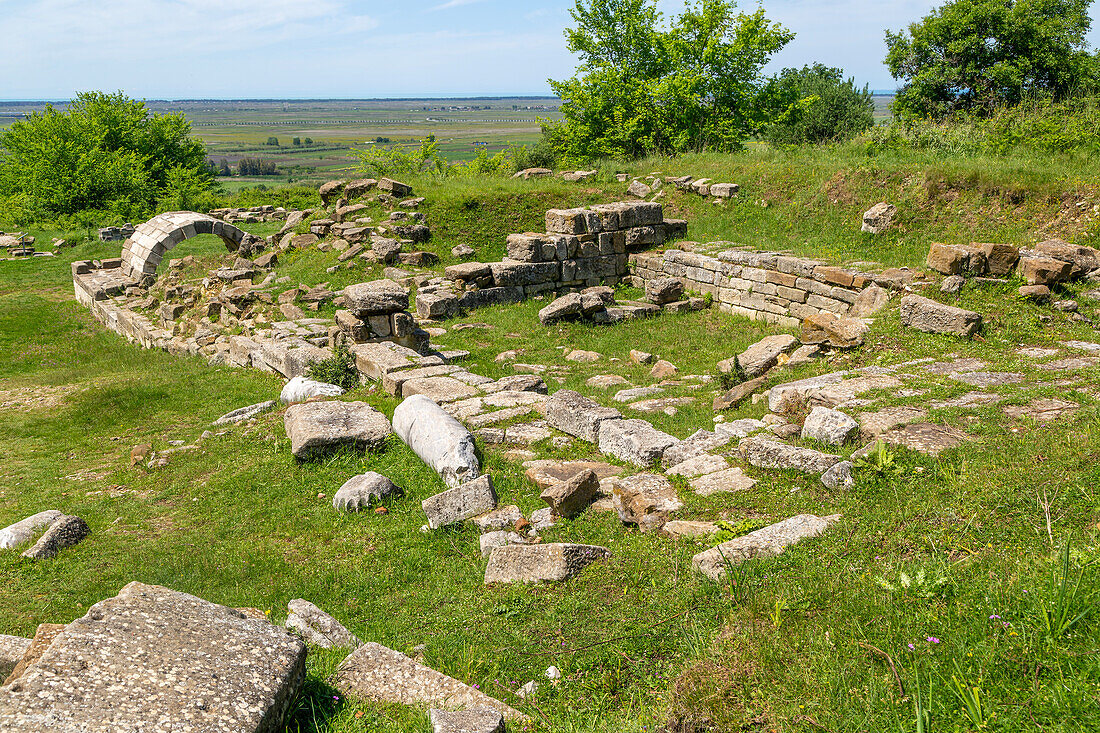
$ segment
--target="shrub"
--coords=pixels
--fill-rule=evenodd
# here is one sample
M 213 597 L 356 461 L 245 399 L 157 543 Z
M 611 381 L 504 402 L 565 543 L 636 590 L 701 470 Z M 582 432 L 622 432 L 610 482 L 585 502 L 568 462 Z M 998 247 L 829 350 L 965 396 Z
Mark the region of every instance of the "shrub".
M 842 69 L 832 68 L 817 63 L 800 69 L 784 69 L 776 80 L 779 95 L 788 108 L 767 130 L 766 137 L 774 145 L 786 145 L 813 144 L 846 140 L 872 127 L 874 123 L 874 102 L 868 87 L 857 88 L 853 79 L 844 80 Z
M 443 174 L 447 172 L 448 164 L 439 152 L 434 134 L 421 141 L 420 147 L 408 153 L 396 146 L 386 148 L 373 144 L 365 149 L 357 149 L 353 151 L 359 159 L 359 171 L 365 175 L 375 177 L 418 174 L 428 172 Z
M 546 168 L 553 169 L 558 162 L 553 148 L 548 140 L 544 138 L 533 146 L 519 145 L 510 146 L 506 151 L 512 162 L 513 173 L 530 168 Z
M 341 343 L 335 347 L 332 357 L 313 363 L 310 367 L 308 373 L 309 377 L 318 381 L 336 385 L 348 390 L 355 388 L 359 385 L 359 375 L 354 358 L 346 344 Z

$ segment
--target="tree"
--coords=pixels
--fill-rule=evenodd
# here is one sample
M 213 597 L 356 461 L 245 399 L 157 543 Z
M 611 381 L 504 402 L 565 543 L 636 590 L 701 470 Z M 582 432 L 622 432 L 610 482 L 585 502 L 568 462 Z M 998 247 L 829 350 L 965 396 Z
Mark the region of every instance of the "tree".
M 228 177 L 232 175 L 232 172 L 226 158 L 222 158 L 219 164 L 218 169 L 218 175 Z
M 844 79 L 842 70 L 817 63 L 800 69 L 788 68 L 782 70 L 776 81 L 778 97 L 786 109 L 767 129 L 767 140 L 777 145 L 813 144 L 837 141 L 849 138 L 871 127 L 874 123 L 874 104 L 872 95 L 866 85 L 861 89 L 855 86 L 854 79 Z
M 0 198 L 16 203 L 25 214 L 39 220 L 91 210 L 106 213 L 117 219 L 138 219 L 149 213 L 167 184 L 170 171 L 181 167 L 210 182 L 203 143 L 190 137 L 191 127 L 182 114 L 152 114 L 142 104 L 120 93 L 82 92 L 63 112 L 50 105 L 0 133 Z
M 274 161 L 251 157 L 243 157 L 238 162 L 238 174 L 244 176 L 254 176 L 277 175 L 277 168 Z
M 575 77 L 562 81 L 549 80 L 552 88 L 563 101 L 561 122 L 543 122 L 543 132 L 559 157 L 578 161 L 600 157 L 637 157 L 649 153 L 671 154 L 690 151 L 740 149 L 747 137 L 759 131 L 774 114 L 760 68 L 793 38 L 793 34 L 766 18 L 761 8 L 750 14 L 735 13 L 731 0 L 696 0 L 666 26 L 654 0 L 577 0 L 571 14 L 578 27 L 566 29 L 569 50 L 581 58 Z
M 279 142 L 277 137 L 272 136 L 267 139 L 266 145 L 271 146 L 278 146 Z
M 300 137 L 293 137 L 292 140 L 292 145 L 295 146 L 301 146 L 302 142 Z
M 304 142 L 305 146 L 312 146 L 315 142 L 311 139 L 313 138 L 305 137 Z
M 887 54 L 886 63 L 894 78 L 905 81 L 894 102 L 894 112 L 900 116 L 942 117 L 961 109 L 987 115 L 999 106 L 1016 104 L 1030 94 L 1060 99 L 1082 87 L 1092 87 L 1097 80 L 1098 60 L 1086 52 L 1086 34 L 1092 24 L 1086 12 L 1092 0 L 951 0 L 899 34 L 886 31 Z

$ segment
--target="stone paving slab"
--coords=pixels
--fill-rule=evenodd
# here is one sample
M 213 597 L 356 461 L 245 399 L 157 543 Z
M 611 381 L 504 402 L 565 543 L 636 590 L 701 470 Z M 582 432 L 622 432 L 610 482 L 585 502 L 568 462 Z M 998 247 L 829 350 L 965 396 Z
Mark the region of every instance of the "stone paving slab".
M 93 605 L 84 617 L 68 625 L 34 664 L 13 684 L 0 688 L 0 730 L 27 733 L 116 733 L 144 731 L 201 731 L 205 733 L 274 733 L 282 730 L 284 716 L 305 675 L 306 646 L 301 640 L 264 619 L 248 618 L 242 612 L 159 586 L 130 583 L 117 596 Z

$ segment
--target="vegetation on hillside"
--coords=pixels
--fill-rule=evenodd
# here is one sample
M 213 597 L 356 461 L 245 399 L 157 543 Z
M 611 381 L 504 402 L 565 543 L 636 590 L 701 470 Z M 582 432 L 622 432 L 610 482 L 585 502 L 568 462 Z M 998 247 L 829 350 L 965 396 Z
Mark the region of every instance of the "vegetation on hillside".
M 819 63 L 799 69 L 784 69 L 775 82 L 784 111 L 766 129 L 766 139 L 774 145 L 817 144 L 845 140 L 870 128 L 874 123 L 874 105 L 871 93 L 866 85 L 861 89 L 856 86 L 853 79 L 845 80 L 841 69 L 828 67 Z

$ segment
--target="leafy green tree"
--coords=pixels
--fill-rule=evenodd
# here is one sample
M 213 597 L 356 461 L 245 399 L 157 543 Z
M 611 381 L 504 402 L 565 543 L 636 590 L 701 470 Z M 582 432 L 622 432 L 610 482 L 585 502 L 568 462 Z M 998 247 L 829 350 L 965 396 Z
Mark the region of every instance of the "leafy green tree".
M 634 158 L 649 153 L 669 154 L 706 150 L 732 151 L 742 148 L 745 139 L 760 130 L 775 113 L 770 91 L 761 74 L 761 67 L 793 38 L 793 33 L 766 18 L 761 8 L 750 14 L 735 12 L 735 4 L 729 0 L 696 0 L 666 26 L 654 0 L 577 0 L 571 14 L 577 26 L 566 30 L 569 50 L 579 56 L 580 64 L 573 79 L 549 82 L 555 93 L 563 100 L 561 122 L 543 122 L 544 134 L 559 157 L 573 162 L 600 157 Z
M 279 142 L 277 137 L 272 136 L 267 139 L 266 145 L 271 146 L 278 146 Z
M 137 219 L 149 213 L 168 182 L 169 171 L 182 167 L 210 180 L 202 143 L 190 137 L 191 127 L 182 114 L 152 114 L 143 104 L 118 93 L 85 92 L 76 97 L 63 112 L 48 104 L 45 110 L 18 121 L 0 133 L 0 198 L 16 202 L 24 215 L 40 221 L 94 209 L 114 219 Z
M 158 209 L 162 211 L 186 211 L 195 210 L 205 198 L 210 187 L 210 182 L 206 171 L 199 171 L 181 166 L 176 166 L 168 171 L 166 183 L 158 200 Z
M 844 79 L 842 70 L 817 63 L 800 69 L 788 68 L 783 70 L 776 80 L 778 95 L 786 110 L 767 129 L 767 140 L 777 145 L 813 144 L 844 140 L 864 131 L 874 124 L 874 104 L 872 95 L 866 85 L 861 89 L 856 86 L 853 79 Z
M 886 32 L 886 63 L 894 77 L 905 82 L 894 101 L 894 110 L 897 115 L 939 118 L 960 110 L 989 115 L 998 106 L 1017 104 L 1030 93 L 1059 99 L 1084 87 L 1095 86 L 1099 61 L 1086 51 L 1086 35 L 1092 23 L 1086 11 L 1093 0 L 951 0 L 902 32 Z
M 292 140 L 292 145 L 295 146 L 301 146 L 302 142 L 300 137 L 293 137 Z
M 312 138 L 308 137 L 304 138 L 304 145 L 307 146 L 311 146 L 315 143 L 314 142 Z

